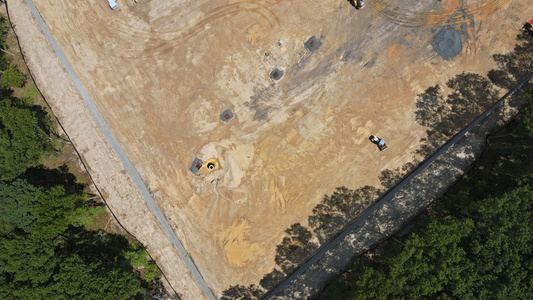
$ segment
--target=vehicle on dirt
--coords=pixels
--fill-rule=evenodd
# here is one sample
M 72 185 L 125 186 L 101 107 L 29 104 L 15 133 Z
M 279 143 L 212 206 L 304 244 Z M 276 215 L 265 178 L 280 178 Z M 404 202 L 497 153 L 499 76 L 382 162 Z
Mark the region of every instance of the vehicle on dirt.
M 374 135 L 371 135 L 369 138 L 371 142 L 377 145 L 379 150 L 382 151 L 387 149 L 387 146 L 384 140 Z
M 118 8 L 118 6 L 115 0 L 108 0 L 109 5 L 112 10 L 114 10 Z

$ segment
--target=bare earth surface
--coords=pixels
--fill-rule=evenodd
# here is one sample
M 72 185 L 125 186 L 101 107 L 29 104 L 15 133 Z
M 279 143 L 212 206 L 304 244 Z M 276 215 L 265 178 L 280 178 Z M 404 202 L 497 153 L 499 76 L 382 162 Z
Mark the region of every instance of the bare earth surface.
M 353 189 L 366 185 L 379 186 L 378 176 L 383 169 L 394 169 L 412 160 L 426 130 L 415 122 L 415 96 L 430 86 L 443 83 L 462 71 L 484 74 L 495 66 L 490 55 L 507 52 L 512 48 L 517 31 L 526 20 L 533 18 L 533 9 L 528 0 L 441 0 L 369 1 L 364 10 L 356 11 L 345 0 L 283 1 L 206 1 L 160 0 L 118 1 L 120 9 L 110 10 L 106 1 L 34 0 L 35 4 L 76 72 L 212 290 L 218 295 L 231 285 L 256 283 L 274 267 L 275 248 L 287 227 L 296 222 L 306 223 L 307 216 L 324 195 L 341 186 Z M 202 294 L 141 198 L 95 125 L 81 99 L 72 87 L 62 88 L 68 80 L 37 28 L 23 0 L 9 1 L 10 13 L 24 53 L 38 84 L 96 177 L 95 183 L 109 193 L 108 202 L 123 224 L 147 246 L 169 278 L 172 285 L 188 299 L 197 299 Z M 461 34 L 462 51 L 452 60 L 443 60 L 432 48 L 431 41 L 444 24 Z M 205 167 L 195 176 L 188 170 L 195 156 L 203 160 L 217 158 L 221 168 L 211 173 Z M 367 139 L 372 133 L 384 138 L 390 147 L 382 153 Z M 311 35 L 323 42 L 319 49 L 311 53 L 302 46 Z M 237 117 L 226 124 L 218 116 L 229 107 Z M 268 74 L 277 67 L 286 73 L 281 80 L 273 83 Z

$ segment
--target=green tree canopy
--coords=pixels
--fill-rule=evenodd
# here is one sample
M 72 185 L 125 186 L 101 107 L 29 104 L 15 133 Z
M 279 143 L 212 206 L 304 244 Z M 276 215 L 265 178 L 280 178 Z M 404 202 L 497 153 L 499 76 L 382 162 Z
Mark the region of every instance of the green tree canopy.
M 36 188 L 23 179 L 17 179 L 11 183 L 0 183 L 0 222 L 3 224 L 8 223 L 25 230 L 29 230 L 34 218 L 33 214 L 31 212 L 33 205 L 41 195 L 41 192 Z
M 42 156 L 50 146 L 50 140 L 48 136 L 50 125 L 48 118 L 42 110 L 29 106 L 19 99 L 5 99 L 0 101 L 0 180 L 12 180 L 24 172 L 28 167 L 38 165 Z
M 533 295 L 531 280 L 533 276 L 533 257 L 531 247 L 533 240 L 533 189 L 528 186 L 522 186 L 499 197 L 491 197 L 462 206 L 451 214 L 437 216 L 411 235 L 403 242 L 390 242 L 381 257 L 368 261 L 360 260 L 358 266 L 343 280 L 344 290 L 349 290 L 349 298 L 362 299 L 417 299 L 424 298 L 463 299 L 467 298 L 478 299 L 494 298 L 499 299 L 531 299 Z
M 25 78 L 24 74 L 21 73 L 15 65 L 10 65 L 2 74 L 0 86 L 5 88 L 6 87 L 15 87 L 19 88 L 23 86 L 24 86 L 26 78 Z
M 0 237 L 0 274 L 5 275 L 4 280 L 8 281 L 0 285 L 7 289 L 6 293 L 18 286 L 36 286 L 47 282 L 53 273 L 59 259 L 55 251 L 57 243 L 49 240 L 40 240 L 35 238 L 30 235 L 11 233 Z M 2 297 L 4 300 L 9 298 Z
M 32 213 L 36 220 L 32 224 L 32 234 L 43 239 L 49 239 L 64 234 L 68 227 L 74 223 L 73 217 L 76 213 L 78 208 L 82 206 L 82 201 L 85 197 L 85 193 L 66 193 L 63 186 L 56 186 L 48 190 L 41 195 L 38 202 L 32 209 Z
M 145 290 L 140 281 L 133 271 L 130 262 L 121 255 L 115 244 L 120 240 L 118 246 L 127 248 L 128 242 L 122 237 L 88 232 L 78 232 L 82 238 L 73 237 L 71 241 L 55 240 L 43 240 L 31 235 L 5 235 L 0 238 L 0 299 L 131 299 L 144 294 Z M 90 245 L 95 241 L 95 245 Z
M 528 137 L 533 137 L 533 93 L 527 93 L 524 97 L 522 103 L 521 113 L 518 117 L 518 121 L 520 125 L 522 133 Z
M 75 254 L 63 260 L 57 273 L 53 277 L 53 282 L 46 288 L 56 295 L 62 295 L 69 299 L 132 299 L 137 295 L 142 292 L 140 282 L 130 268 L 107 268 L 102 261 L 86 262 L 79 256 Z

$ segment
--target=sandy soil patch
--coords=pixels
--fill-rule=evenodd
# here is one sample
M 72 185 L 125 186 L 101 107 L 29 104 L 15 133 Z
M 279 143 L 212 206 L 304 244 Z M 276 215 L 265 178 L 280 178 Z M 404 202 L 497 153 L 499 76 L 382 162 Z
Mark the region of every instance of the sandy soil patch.
M 414 120 L 416 95 L 432 85 L 442 83 L 464 70 L 484 74 L 494 66 L 491 54 L 507 52 L 512 46 L 516 32 L 533 12 L 527 0 L 507 1 L 401 1 L 404 10 L 391 10 L 399 1 L 368 1 L 368 8 L 356 12 L 346 1 L 315 0 L 311 1 L 193 1 L 118 1 L 120 9 L 110 10 L 106 1 L 35 0 L 35 4 L 96 104 L 210 286 L 218 295 L 230 285 L 255 283 L 274 266 L 275 247 L 280 241 L 286 228 L 297 221 L 304 224 L 312 209 L 325 195 L 341 185 L 353 189 L 366 185 L 379 185 L 378 176 L 383 169 L 394 169 L 412 160 L 426 130 Z M 454 59 L 444 60 L 433 51 L 431 43 L 435 34 L 445 24 L 460 32 L 464 50 Z M 201 159 L 218 158 L 221 170 L 193 175 L 189 169 L 195 156 Z M 382 153 L 367 139 L 372 133 L 384 138 L 390 147 Z M 313 35 L 323 43 L 317 51 L 311 53 L 302 46 Z M 220 114 L 229 107 L 237 117 L 227 124 L 220 119 Z M 280 81 L 272 81 L 268 76 L 276 67 L 286 73 Z M 134 221 L 135 207 L 121 217 Z M 41 89 L 54 89 L 54 84 L 43 82 Z M 89 166 L 99 160 L 96 155 L 87 161 Z M 72 127 L 69 131 L 83 131 L 83 127 Z M 145 224 L 135 224 L 133 233 Z

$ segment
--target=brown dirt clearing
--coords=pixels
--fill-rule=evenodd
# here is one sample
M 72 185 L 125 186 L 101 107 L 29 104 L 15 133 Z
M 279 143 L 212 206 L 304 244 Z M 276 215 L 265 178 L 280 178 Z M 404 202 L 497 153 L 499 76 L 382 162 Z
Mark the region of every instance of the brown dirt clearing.
M 411 8 L 394 13 L 392 1 L 368 1 L 368 7 L 357 12 L 345 0 L 285 1 L 142 1 L 118 1 L 121 10 L 110 10 L 106 1 L 34 0 L 35 4 L 89 93 L 211 288 L 218 295 L 230 285 L 256 283 L 273 268 L 275 251 L 287 227 L 296 222 L 305 223 L 313 208 L 322 198 L 341 185 L 353 189 L 366 185 L 379 186 L 378 176 L 382 170 L 397 168 L 412 160 L 426 129 L 415 122 L 415 97 L 429 86 L 444 82 L 462 71 L 484 74 L 495 66 L 490 55 L 505 52 L 512 48 L 517 31 L 533 12 L 527 0 L 507 1 L 400 1 Z M 445 61 L 434 52 L 430 45 L 434 35 L 445 23 L 461 33 L 463 51 L 453 59 Z M 196 176 L 188 170 L 195 156 L 202 159 L 217 158 L 222 168 Z M 388 141 L 389 149 L 381 152 L 367 139 L 372 133 Z M 302 44 L 315 35 L 323 44 L 312 54 Z M 219 118 L 227 107 L 237 116 L 227 124 Z M 268 75 L 276 68 L 284 71 L 284 76 L 276 83 Z M 455 7 L 467 8 L 459 18 Z M 163 271 L 174 266 L 161 266 Z

